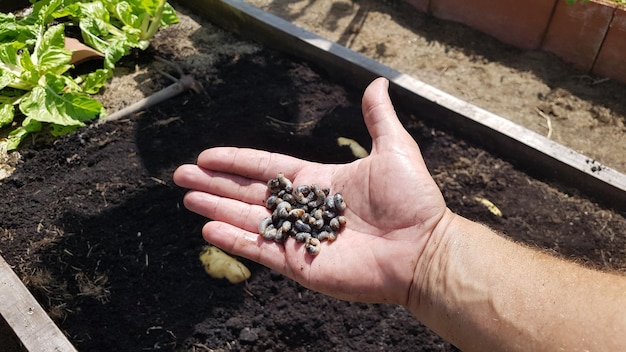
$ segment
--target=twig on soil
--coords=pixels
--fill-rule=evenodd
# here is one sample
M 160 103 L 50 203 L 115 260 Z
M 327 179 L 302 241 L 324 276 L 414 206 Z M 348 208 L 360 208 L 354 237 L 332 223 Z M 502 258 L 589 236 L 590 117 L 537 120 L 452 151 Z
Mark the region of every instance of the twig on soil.
M 196 347 L 198 348 L 202 348 L 203 351 L 214 351 L 207 346 L 203 344 L 199 343 L 195 343 L 191 346 L 193 347 L 193 351 L 196 351 Z
M 148 108 L 154 105 L 174 97 L 188 90 L 192 90 L 196 93 L 200 93 L 204 90 L 200 82 L 196 81 L 193 76 L 184 74 L 181 68 L 177 65 L 161 58 L 157 57 L 158 60 L 175 68 L 178 72 L 180 76 L 178 79 L 164 72 L 160 73 L 164 75 L 175 82 L 169 86 L 159 91 L 108 116 L 99 120 L 92 126 L 96 126 L 108 122 L 118 120 L 128 115 Z
M 582 80 L 586 80 L 590 81 L 589 84 L 590 85 L 592 86 L 604 83 L 611 80 L 610 79 L 609 77 L 599 78 L 595 78 L 591 76 L 587 75 L 578 75 L 572 77 Z
M 552 127 L 551 118 L 546 114 L 538 108 L 535 108 L 535 111 L 542 117 L 546 120 L 547 125 L 548 129 L 548 134 L 547 132 L 546 138 L 550 139 L 553 131 Z
M 293 122 L 283 121 L 273 117 L 269 115 L 267 115 L 264 117 L 270 121 L 270 122 L 278 125 L 282 125 L 289 126 L 297 128 L 305 128 L 310 126 L 316 123 L 318 121 L 312 120 L 311 120 L 303 122 Z

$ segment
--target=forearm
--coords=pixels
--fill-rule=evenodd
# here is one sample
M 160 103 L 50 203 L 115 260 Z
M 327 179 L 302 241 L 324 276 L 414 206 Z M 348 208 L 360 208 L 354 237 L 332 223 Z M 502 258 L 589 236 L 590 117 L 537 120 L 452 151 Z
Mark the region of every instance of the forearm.
M 433 234 L 436 249 L 431 254 L 426 273 L 415 281 L 420 286 L 413 294 L 419 298 L 411 303 L 412 312 L 429 327 L 464 350 L 551 350 L 618 350 L 626 348 L 626 339 L 623 334 L 626 329 L 626 279 L 621 276 L 599 273 L 509 241 L 480 225 L 458 216 L 451 216 L 443 232 Z

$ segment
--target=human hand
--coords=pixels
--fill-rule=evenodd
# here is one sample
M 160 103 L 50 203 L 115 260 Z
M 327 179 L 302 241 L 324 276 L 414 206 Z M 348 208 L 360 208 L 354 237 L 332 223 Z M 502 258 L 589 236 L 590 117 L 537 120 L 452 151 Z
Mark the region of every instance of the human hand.
M 285 275 L 306 287 L 342 299 L 366 302 L 382 302 L 408 305 L 412 290 L 428 264 L 428 244 L 432 235 L 450 213 L 437 186 L 427 170 L 417 144 L 399 122 L 387 92 L 389 82 L 381 77 L 370 84 L 364 94 L 362 108 L 366 125 L 373 140 L 371 155 L 344 165 L 314 163 L 283 155 L 249 149 L 229 148 L 215 148 L 206 150 L 199 155 L 196 165 L 183 165 L 175 171 L 174 180 L 179 186 L 191 189 L 184 198 L 184 204 L 190 210 L 213 220 L 204 225 L 202 233 L 207 241 L 233 254 L 251 259 Z M 258 224 L 271 213 L 264 205 L 267 194 L 266 182 L 274 177 L 280 172 L 293 181 L 293 186 L 313 184 L 330 188 L 331 193 L 341 193 L 347 205 L 345 212 L 347 223 L 333 242 L 322 242 L 320 254 L 314 257 L 307 254 L 303 244 L 289 238 L 284 244 L 266 240 L 258 234 Z

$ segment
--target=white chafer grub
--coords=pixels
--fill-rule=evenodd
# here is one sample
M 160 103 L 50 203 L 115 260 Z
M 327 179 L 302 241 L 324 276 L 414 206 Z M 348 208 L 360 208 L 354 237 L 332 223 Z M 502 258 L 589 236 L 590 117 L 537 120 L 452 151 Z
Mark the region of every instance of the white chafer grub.
M 346 208 L 346 205 L 342 196 L 340 193 L 337 193 L 333 196 L 334 200 L 335 207 L 339 212 L 343 212 Z
M 311 234 L 307 232 L 298 232 L 297 234 L 296 232 L 295 238 L 297 242 L 304 243 L 308 242 L 311 237 Z
M 294 188 L 292 182 L 280 172 L 277 177 L 268 181 L 267 186 L 270 193 L 264 205 L 272 212 L 272 216 L 264 218 L 259 225 L 259 232 L 265 239 L 283 243 L 290 237 L 294 237 L 297 242 L 303 243 L 308 255 L 318 255 L 321 249 L 321 241 L 335 241 L 337 233 L 346 224 L 346 217 L 340 214 L 347 208 L 342 196 L 338 193 L 330 195 L 330 188 L 321 188 L 315 184 L 298 186 Z
M 271 217 L 267 217 L 263 219 L 259 225 L 259 232 L 261 235 L 265 235 L 264 234 L 270 225 L 272 225 L 272 219 Z
M 292 209 L 292 205 L 289 202 L 285 201 L 281 201 L 276 207 L 275 211 L 279 219 L 285 219 L 289 217 L 289 213 Z
M 314 256 L 319 254 L 321 247 L 321 243 L 319 239 L 315 238 L 310 238 L 308 242 L 305 245 L 306 249 L 309 254 L 314 255 Z

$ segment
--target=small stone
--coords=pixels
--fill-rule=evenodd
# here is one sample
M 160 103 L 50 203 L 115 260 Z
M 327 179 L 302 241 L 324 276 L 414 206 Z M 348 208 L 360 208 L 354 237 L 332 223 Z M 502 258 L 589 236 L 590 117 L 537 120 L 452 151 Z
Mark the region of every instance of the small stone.
M 225 322 L 225 326 L 230 329 L 236 330 L 241 329 L 243 328 L 243 324 L 241 319 L 237 317 L 231 317 Z
M 252 329 L 248 327 L 244 327 L 240 332 L 239 337 L 239 341 L 242 342 L 251 343 L 257 340 L 259 337 L 256 331 L 255 330 L 257 329 Z

